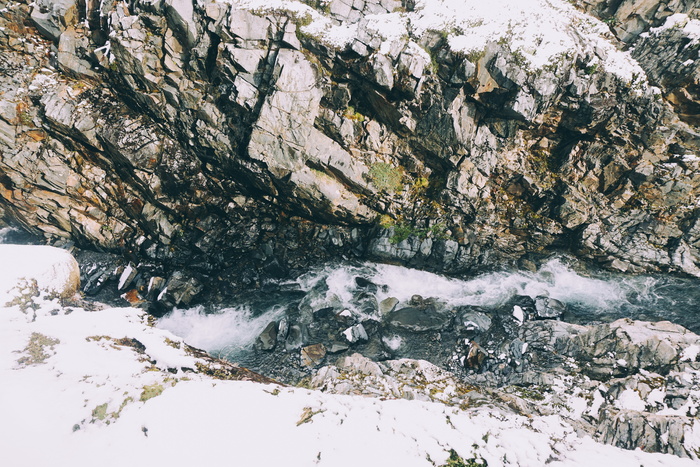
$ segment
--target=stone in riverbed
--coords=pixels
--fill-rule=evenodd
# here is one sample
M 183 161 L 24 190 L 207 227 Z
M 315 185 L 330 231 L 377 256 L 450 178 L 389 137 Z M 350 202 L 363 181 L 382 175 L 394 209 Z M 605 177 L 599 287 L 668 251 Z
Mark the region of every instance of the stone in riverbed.
M 379 303 L 379 311 L 380 315 L 384 315 L 391 312 L 395 309 L 399 302 L 398 298 L 390 297 L 383 300 Z
M 352 344 L 357 343 L 361 341 L 368 341 L 368 336 L 366 330 L 362 324 L 357 324 L 350 327 L 341 333 L 349 343 Z
M 289 351 L 297 349 L 303 346 L 307 341 L 308 335 L 307 337 L 308 332 L 305 326 L 296 324 L 289 327 L 287 337 L 285 343 L 285 349 Z
M 322 362 L 325 357 L 326 353 L 326 347 L 322 344 L 314 344 L 301 349 L 301 361 L 303 365 L 309 367 L 313 367 L 318 365 Z
M 564 313 L 567 307 L 561 301 L 544 296 L 537 296 L 535 300 L 535 306 L 536 314 L 535 319 L 559 319 Z
M 278 325 L 277 321 L 271 321 L 265 328 L 261 333 L 256 340 L 255 345 L 257 349 L 265 351 L 269 351 L 273 350 L 277 343 Z
M 478 332 L 483 332 L 487 330 L 491 327 L 492 320 L 488 315 L 472 307 L 467 307 L 458 310 L 453 320 L 456 329 L 459 330 Z
M 390 326 L 416 332 L 436 331 L 445 328 L 449 322 L 450 316 L 446 314 L 437 312 L 431 307 L 426 308 L 406 307 L 392 312 L 387 315 L 386 321 Z

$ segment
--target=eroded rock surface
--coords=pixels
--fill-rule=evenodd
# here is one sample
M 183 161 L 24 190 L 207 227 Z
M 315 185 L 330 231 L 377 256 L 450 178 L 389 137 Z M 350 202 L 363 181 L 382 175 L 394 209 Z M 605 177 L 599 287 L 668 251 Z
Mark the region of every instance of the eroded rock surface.
M 561 3 L 563 37 L 576 37 L 576 46 L 542 64 L 514 37 L 504 37 L 468 54 L 458 47 L 461 30 L 406 29 L 399 37 L 381 29 L 383 19 L 405 28 L 429 6 L 424 2 L 329 2 L 328 7 L 293 2 L 279 9 L 248 10 L 236 4 L 181 1 L 73 3 L 67 2 L 0 3 L 0 68 L 0 201 L 4 218 L 54 242 L 66 240 L 118 253 L 141 268 L 141 286 L 132 293 L 137 301 L 159 296 L 168 284 L 187 283 L 190 291 L 238 278 L 240 285 L 257 283 L 259 272 L 278 278 L 311 261 L 343 255 L 377 259 L 448 272 L 471 272 L 500 265 L 523 264 L 562 248 L 621 272 L 668 271 L 700 275 L 697 195 L 700 176 L 697 123 L 697 13 L 691 2 L 666 2 L 653 9 L 648 2 L 585 2 L 584 9 L 603 18 L 619 18 L 611 31 L 634 47 L 631 57 L 615 49 L 608 26 Z M 339 40 L 332 31 L 342 25 L 355 34 Z M 164 294 L 164 306 L 187 298 Z M 177 270 L 188 270 L 184 282 L 170 277 Z M 256 270 L 242 278 L 238 271 Z

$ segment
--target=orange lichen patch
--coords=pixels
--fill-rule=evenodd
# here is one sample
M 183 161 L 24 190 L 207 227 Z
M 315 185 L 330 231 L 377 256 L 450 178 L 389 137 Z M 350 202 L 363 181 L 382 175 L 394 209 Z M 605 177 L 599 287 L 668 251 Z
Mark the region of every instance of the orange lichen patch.
M 136 305 L 140 304 L 144 302 L 143 298 L 141 297 L 136 289 L 132 289 L 128 291 L 122 296 L 122 297 L 128 301 L 131 305 Z
M 43 131 L 39 130 L 29 130 L 24 133 L 35 141 L 41 141 L 45 139 L 46 135 Z

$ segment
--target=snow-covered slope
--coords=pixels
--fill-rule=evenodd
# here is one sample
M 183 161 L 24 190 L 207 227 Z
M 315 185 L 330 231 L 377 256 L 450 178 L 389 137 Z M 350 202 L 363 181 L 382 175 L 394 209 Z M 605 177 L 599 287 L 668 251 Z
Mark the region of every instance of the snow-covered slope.
M 12 467 L 49 465 L 92 466 L 154 465 L 327 466 L 444 466 L 450 455 L 486 461 L 489 466 L 507 465 L 534 466 L 544 465 L 691 466 L 694 462 L 672 456 L 623 450 L 578 437 L 574 428 L 557 416 L 530 418 L 490 409 L 461 409 L 436 403 L 334 395 L 304 389 L 237 381 L 221 381 L 193 370 L 209 363 L 191 354 L 179 339 L 167 331 L 152 328 L 141 310 L 131 308 L 92 310 L 61 306 L 57 300 L 34 300 L 35 314 L 22 311 L 18 305 L 0 308 L 0 463 Z M 38 276 L 53 264 L 33 259 L 44 251 L 37 247 L 27 255 L 26 267 Z

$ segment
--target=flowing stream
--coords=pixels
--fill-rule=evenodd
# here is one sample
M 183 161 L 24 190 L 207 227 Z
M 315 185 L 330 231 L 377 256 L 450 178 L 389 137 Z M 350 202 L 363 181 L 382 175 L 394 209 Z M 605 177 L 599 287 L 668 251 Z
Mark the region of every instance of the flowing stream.
M 311 323 L 316 310 L 331 309 L 336 313 L 345 312 L 354 322 L 375 323 L 383 321 L 378 304 L 391 297 L 399 300 L 396 309 L 408 306 L 415 295 L 434 300 L 443 311 L 472 306 L 476 309 L 494 309 L 504 305 L 515 296 L 526 295 L 534 298 L 543 295 L 560 301 L 566 305 L 566 311 L 561 319 L 569 323 L 590 324 L 612 321 L 623 317 L 649 321 L 669 320 L 700 334 L 700 280 L 659 275 L 632 276 L 602 272 L 577 272 L 568 258 L 555 258 L 546 263 L 536 272 L 523 271 L 490 273 L 464 279 L 451 278 L 427 272 L 397 266 L 370 263 L 354 264 L 343 263 L 331 264 L 310 271 L 295 280 L 268 285 L 265 289 L 242 297 L 237 303 L 175 310 L 158 321 L 158 326 L 184 338 L 189 344 L 264 372 L 267 361 L 254 346 L 256 339 L 271 321 Z M 386 348 L 397 350 L 407 338 L 405 332 L 402 336 L 386 334 L 382 339 Z M 425 357 L 410 350 L 412 346 L 404 346 L 404 351 L 391 356 Z M 364 287 L 358 287 L 357 278 L 362 278 Z

